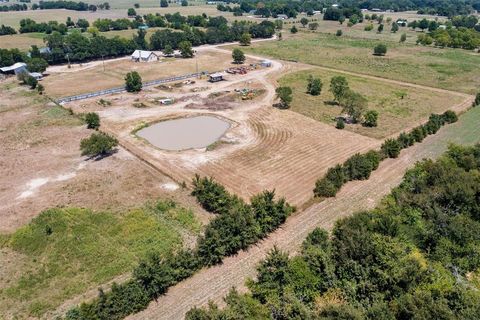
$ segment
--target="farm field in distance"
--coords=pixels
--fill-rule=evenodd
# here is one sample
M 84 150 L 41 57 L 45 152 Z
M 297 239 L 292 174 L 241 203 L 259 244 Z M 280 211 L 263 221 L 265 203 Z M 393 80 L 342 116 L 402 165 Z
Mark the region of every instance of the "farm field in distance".
M 443 92 L 436 92 L 422 88 L 418 88 L 389 83 L 381 80 L 376 80 L 329 71 L 318 68 L 309 69 L 287 74 L 278 80 L 280 85 L 290 86 L 293 90 L 293 99 L 291 110 L 319 121 L 335 126 L 335 117 L 341 115 L 342 107 L 333 102 L 333 96 L 329 89 L 330 79 L 334 76 L 345 76 L 351 89 L 365 96 L 368 101 L 368 110 L 377 110 L 379 114 L 378 127 L 372 128 L 364 127 L 360 124 L 348 124 L 345 129 L 373 138 L 382 139 L 394 135 L 426 121 L 431 113 L 441 113 L 449 109 L 453 109 L 455 105 L 464 103 L 466 96 Z M 309 75 L 321 78 L 323 85 L 322 93 L 318 96 L 313 96 L 306 93 L 307 80 Z
M 370 40 L 318 33 L 300 32 L 294 35 L 290 35 L 281 41 L 276 41 L 256 43 L 250 47 L 244 48 L 246 52 L 259 55 L 267 56 L 278 59 L 299 61 L 308 64 L 322 66 L 397 80 L 464 92 L 472 94 L 476 92 L 480 84 L 480 74 L 477 70 L 480 63 L 480 55 L 465 50 L 443 49 L 387 42 L 388 52 L 384 58 L 372 55 L 374 46 L 380 42 L 376 40 Z

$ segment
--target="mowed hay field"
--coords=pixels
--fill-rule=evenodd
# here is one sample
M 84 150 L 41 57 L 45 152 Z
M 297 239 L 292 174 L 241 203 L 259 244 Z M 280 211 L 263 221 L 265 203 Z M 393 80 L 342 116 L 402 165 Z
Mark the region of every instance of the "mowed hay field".
M 335 117 L 342 114 L 342 107 L 333 102 L 334 98 L 329 89 L 331 78 L 335 76 L 345 76 L 351 89 L 364 95 L 368 101 L 368 109 L 379 111 L 378 127 L 372 128 L 364 127 L 360 124 L 348 124 L 344 129 L 374 138 L 382 139 L 417 125 L 426 121 L 431 113 L 441 113 L 454 106 L 463 102 L 466 97 L 443 92 L 436 92 L 419 88 L 394 84 L 383 81 L 329 71 L 318 68 L 314 68 L 288 74 L 279 79 L 279 85 L 290 86 L 293 90 L 293 101 L 290 110 L 322 122 L 335 126 Z M 323 84 L 321 95 L 315 96 L 305 93 L 309 75 L 321 79 Z
M 11 234 L 0 236 L 0 314 L 10 319 L 37 317 L 54 318 L 51 313 L 67 300 L 91 290 L 90 296 L 96 294 L 96 287 L 114 279 L 121 281 L 129 277 L 129 273 L 139 260 L 153 251 L 163 255 L 182 246 L 182 235 L 196 237 L 202 226 L 196 219 L 193 212 L 168 201 L 159 201 L 125 212 L 96 212 L 85 209 L 51 209 L 43 212 L 28 224 Z
M 198 54 L 197 58 L 190 59 L 162 58 L 159 62 L 140 63 L 132 62 L 129 57 L 122 59 L 116 59 L 105 63 L 105 73 L 103 69 L 102 61 L 98 61 L 75 66 L 70 69 L 64 67 L 60 67 L 63 72 L 53 72 L 42 80 L 42 83 L 45 87 L 46 93 L 56 98 L 101 90 L 124 85 L 125 81 L 125 76 L 128 72 L 137 71 L 141 76 L 143 81 L 153 80 L 171 76 L 187 74 L 196 72 L 198 62 L 198 71 L 206 71 L 211 72 L 223 70 L 233 65 L 231 55 L 215 51 L 202 50 Z M 245 62 L 250 63 L 251 59 Z
M 480 85 L 480 55 L 473 52 L 459 49 L 441 49 L 391 42 L 387 42 L 388 52 L 384 57 L 373 56 L 373 49 L 380 41 L 374 40 L 352 38 L 344 36 L 340 37 L 329 34 L 304 32 L 300 32 L 295 35 L 289 35 L 285 40 L 254 43 L 251 47 L 243 47 L 249 53 L 281 59 L 297 61 L 313 65 L 323 66 L 397 80 L 464 92 L 473 94 L 477 92 Z
M 267 189 L 275 189 L 278 195 L 284 197 L 291 203 L 295 205 L 302 205 L 312 198 L 315 180 L 324 175 L 327 169 L 344 161 L 352 155 L 358 152 L 365 152 L 380 146 L 381 141 L 373 139 L 343 130 L 338 130 L 333 127 L 311 119 L 292 111 L 269 108 L 264 108 L 251 114 L 247 124 L 256 131 L 256 140 L 254 145 L 238 150 L 220 161 L 209 163 L 201 167 L 200 171 L 207 175 L 212 176 L 237 194 L 247 198 L 252 195 Z

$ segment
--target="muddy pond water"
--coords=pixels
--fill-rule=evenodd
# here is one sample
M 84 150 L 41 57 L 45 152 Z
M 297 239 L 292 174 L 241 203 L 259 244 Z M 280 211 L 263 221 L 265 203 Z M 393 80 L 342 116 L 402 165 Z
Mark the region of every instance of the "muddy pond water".
M 142 129 L 137 132 L 138 136 L 146 140 L 157 148 L 168 150 L 177 151 L 195 148 L 204 148 L 220 139 L 223 135 L 230 127 L 230 123 L 226 121 L 213 116 L 197 116 L 193 117 L 176 119 L 159 122 Z

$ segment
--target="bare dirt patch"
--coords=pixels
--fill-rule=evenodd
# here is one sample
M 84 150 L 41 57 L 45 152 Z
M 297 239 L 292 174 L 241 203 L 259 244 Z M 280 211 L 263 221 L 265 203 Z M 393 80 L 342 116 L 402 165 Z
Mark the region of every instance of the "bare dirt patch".
M 101 209 L 121 210 L 142 204 L 147 200 L 165 196 L 179 198 L 180 202 L 195 205 L 193 200 L 183 191 L 169 187 L 173 182 L 167 177 L 141 163 L 137 159 L 121 148 L 117 153 L 100 161 L 87 161 L 80 156 L 79 141 L 91 133 L 80 121 L 65 110 L 49 103 L 47 99 L 16 85 L 14 79 L 1 82 L 0 112 L 1 116 L 0 130 L 0 215 L 2 222 L 0 226 L 0 233 L 10 232 L 27 222 L 44 209 L 57 206 L 74 206 Z
M 299 205 L 311 198 L 314 181 L 326 171 L 330 166 L 343 161 L 356 152 L 362 152 L 379 146 L 380 141 L 345 131 L 341 131 L 293 112 L 277 110 L 271 107 L 274 97 L 274 88 L 272 81 L 265 75 L 285 71 L 277 61 L 273 68 L 252 71 L 246 75 L 228 75 L 225 82 L 208 85 L 210 89 L 198 92 L 196 97 L 170 106 L 161 106 L 139 109 L 132 106 L 135 101 L 140 102 L 165 93 L 152 90 L 143 91 L 140 95 L 122 94 L 111 97 L 111 106 L 101 108 L 95 100 L 85 101 L 69 104 L 77 112 L 82 112 L 95 110 L 99 112 L 106 130 L 118 137 L 125 148 L 167 174 L 178 183 L 189 182 L 194 174 L 212 176 L 233 192 L 243 197 L 247 198 L 256 193 L 275 187 L 278 195 L 286 197 L 289 202 Z M 233 124 L 219 144 L 211 148 L 178 152 L 160 150 L 135 136 L 132 132 L 151 122 L 199 114 L 210 114 L 230 120 Z M 258 98 L 251 100 L 232 99 L 222 100 L 236 89 L 261 88 L 265 90 Z M 193 86 L 201 88 L 207 86 L 205 80 L 200 80 Z M 169 92 L 170 96 L 175 96 L 176 92 Z M 217 108 L 223 104 L 229 108 Z M 214 93 L 221 93 L 229 91 L 227 95 Z

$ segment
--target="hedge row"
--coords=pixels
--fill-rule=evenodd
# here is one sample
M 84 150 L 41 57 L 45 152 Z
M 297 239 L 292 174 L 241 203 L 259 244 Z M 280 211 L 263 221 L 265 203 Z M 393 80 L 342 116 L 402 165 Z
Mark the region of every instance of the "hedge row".
M 89 319 L 121 319 L 130 314 L 138 312 L 146 308 L 151 301 L 166 293 L 169 287 L 189 277 L 202 267 L 221 263 L 224 257 L 233 255 L 264 237 L 270 232 L 278 228 L 295 209 L 288 204 L 283 198 L 275 202 L 275 191 L 265 191 L 252 197 L 249 205 L 238 197 L 227 192 L 224 187 L 215 182 L 210 178 L 201 178 L 197 175 L 193 181 L 193 194 L 204 208 L 213 213 L 221 213 L 206 228 L 204 235 L 200 237 L 195 249 L 182 250 L 163 257 L 157 254 L 152 254 L 141 262 L 134 270 L 132 279 L 121 285 L 114 284 L 111 291 L 107 293 L 100 291 L 98 298 L 89 303 L 84 303 L 68 312 L 65 318 L 70 320 Z
M 435 134 L 443 125 L 456 122 L 458 119 L 456 113 L 449 110 L 440 115 L 438 114 L 431 114 L 427 123 L 417 127 L 408 133 L 402 133 L 395 139 L 387 139 L 382 145 L 380 151 L 370 151 L 365 154 L 355 154 L 342 165 L 338 165 L 328 170 L 325 176 L 321 179 L 317 180 L 314 190 L 314 195 L 318 197 L 334 197 L 340 189 L 346 182 L 354 180 L 364 180 L 368 179 L 372 171 L 376 170 L 381 160 L 388 158 L 397 158 L 401 150 L 413 145 L 416 142 L 421 142 L 427 136 L 431 134 Z

